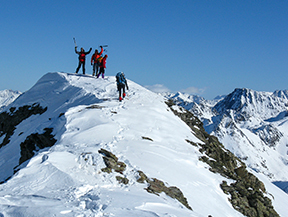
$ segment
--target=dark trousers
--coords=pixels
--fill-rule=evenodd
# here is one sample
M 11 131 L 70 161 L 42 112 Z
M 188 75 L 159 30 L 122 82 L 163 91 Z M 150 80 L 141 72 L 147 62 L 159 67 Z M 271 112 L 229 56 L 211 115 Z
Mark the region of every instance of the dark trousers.
M 80 60 L 77 68 L 76 71 L 77 74 L 82 64 L 82 66 L 83 74 L 85 74 L 85 62 L 81 62 Z
M 94 75 L 98 76 L 99 67 L 99 63 L 97 62 L 98 63 L 94 63 L 93 66 L 93 74 L 91 75 L 95 76 Z M 96 75 L 95 73 L 96 70 Z
M 123 95 L 125 92 L 125 84 L 119 83 L 121 84 L 117 84 L 117 86 L 119 93 L 119 99 L 121 97 L 121 93 L 123 89 Z M 124 98 L 124 97 L 123 96 L 123 98 Z
M 100 70 L 98 75 L 97 76 L 98 79 L 101 74 L 102 74 L 102 78 L 104 78 L 105 68 L 104 67 L 100 67 Z

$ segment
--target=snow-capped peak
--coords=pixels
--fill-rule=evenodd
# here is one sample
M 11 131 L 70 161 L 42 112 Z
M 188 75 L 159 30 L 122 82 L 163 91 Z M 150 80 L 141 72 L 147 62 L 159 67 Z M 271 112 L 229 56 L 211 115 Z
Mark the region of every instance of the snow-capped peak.
M 19 91 L 7 90 L 3 90 L 1 91 L 0 92 L 0 108 L 2 108 L 8 105 L 12 102 L 20 95 L 21 95 L 21 92 Z
M 285 104 L 285 100 L 282 100 L 277 96 L 270 92 L 260 92 L 245 88 L 236 88 L 232 93 L 228 95 L 214 107 L 220 114 L 226 110 L 232 110 L 244 114 L 250 115 L 255 115 L 259 116 L 264 119 L 270 118 L 276 115 L 281 110 L 285 109 L 286 105 Z

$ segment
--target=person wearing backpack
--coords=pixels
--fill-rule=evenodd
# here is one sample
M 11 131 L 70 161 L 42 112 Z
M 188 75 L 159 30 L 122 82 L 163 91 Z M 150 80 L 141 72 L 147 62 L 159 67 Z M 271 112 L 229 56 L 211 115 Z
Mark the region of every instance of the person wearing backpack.
M 105 55 L 102 60 L 100 64 L 100 70 L 98 75 L 97 76 L 98 79 L 101 73 L 102 74 L 102 78 L 104 78 L 104 76 L 106 65 L 106 61 L 108 57 L 108 55 Z
M 85 74 L 85 65 L 86 55 L 90 53 L 92 49 L 91 47 L 88 52 L 85 52 L 85 51 L 82 47 L 80 52 L 77 51 L 77 46 L 75 46 L 75 53 L 79 55 L 78 60 L 79 58 L 79 63 L 77 68 L 76 70 L 76 74 L 77 74 L 81 66 L 82 66 L 83 74 Z
M 128 86 L 127 81 L 123 72 L 118 72 L 116 75 L 117 89 L 119 92 L 119 101 L 121 102 L 126 95 L 125 90 L 125 85 L 128 91 L 129 90 Z M 122 91 L 123 89 L 123 99 L 121 93 Z
M 95 76 L 95 70 L 96 72 L 96 78 L 98 75 L 99 68 L 101 61 L 101 59 L 100 58 L 103 52 L 103 48 L 104 47 L 100 46 L 101 50 L 99 53 L 97 49 L 96 49 L 94 54 L 92 55 L 91 60 L 91 65 L 93 65 L 93 72 L 92 76 Z

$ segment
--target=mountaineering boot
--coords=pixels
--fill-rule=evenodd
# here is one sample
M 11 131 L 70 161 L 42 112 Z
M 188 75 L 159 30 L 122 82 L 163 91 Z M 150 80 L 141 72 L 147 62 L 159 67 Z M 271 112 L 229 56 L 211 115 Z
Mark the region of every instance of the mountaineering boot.
M 123 98 L 125 98 L 126 94 L 127 93 L 123 93 Z
M 123 100 L 122 97 L 119 97 L 119 101 L 121 102 Z

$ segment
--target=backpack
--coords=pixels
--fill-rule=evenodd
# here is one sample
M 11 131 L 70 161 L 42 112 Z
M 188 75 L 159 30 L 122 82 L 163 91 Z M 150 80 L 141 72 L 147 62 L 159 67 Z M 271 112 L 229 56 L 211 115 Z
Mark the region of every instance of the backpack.
M 103 57 L 101 55 L 97 60 L 97 62 L 100 66 L 100 64 L 102 61 Z
M 125 76 L 123 72 L 118 72 L 116 75 L 116 80 L 118 85 L 121 84 L 125 84 L 126 78 L 125 80 Z

